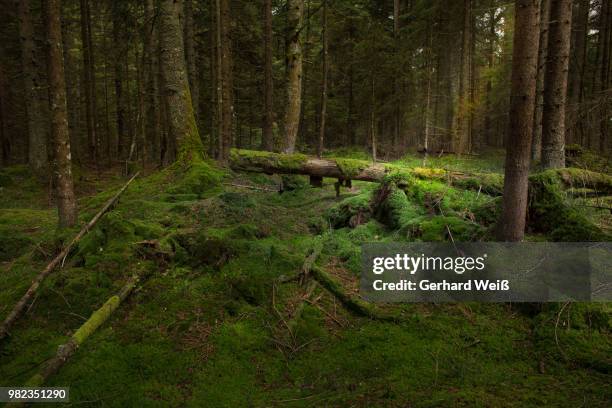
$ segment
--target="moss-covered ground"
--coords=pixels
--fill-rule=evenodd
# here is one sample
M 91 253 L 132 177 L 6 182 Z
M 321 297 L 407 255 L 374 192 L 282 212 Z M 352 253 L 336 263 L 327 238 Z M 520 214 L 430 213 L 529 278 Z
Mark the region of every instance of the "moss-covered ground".
M 77 328 L 136 272 L 146 277 L 137 289 L 46 385 L 70 387 L 71 405 L 111 407 L 269 407 L 317 407 L 562 406 L 607 407 L 612 402 L 610 304 L 548 304 L 535 315 L 505 304 L 420 304 L 385 306 L 404 317 L 401 323 L 383 322 L 356 316 L 319 285 L 304 301 L 306 288 L 289 278 L 298 273 L 309 250 L 317 243 L 324 248 L 317 262 L 349 293 L 357 295 L 361 243 L 376 241 L 486 240 L 491 238 L 500 200 L 481 191 L 450 186 L 440 181 L 412 180 L 408 186 L 390 183 L 383 192 L 377 184 L 356 182 L 336 198 L 332 180 L 325 180 L 324 188 L 311 188 L 304 177 L 284 178 L 284 193 L 273 192 L 280 183 L 280 176 L 230 173 L 203 161 L 190 168 L 172 168 L 135 180 L 115 208 L 94 228 L 60 270 L 50 276 L 25 315 L 0 345 L 0 386 L 21 385 L 46 362 Z M 56 217 L 44 189 L 22 167 L 0 170 L 0 318 L 4 318 L 35 276 L 75 231 L 55 231 Z M 83 176 L 78 186 L 82 221 L 88 220 L 125 181 L 118 177 L 106 177 L 102 182 Z M 497 156 L 463 159 L 459 169 L 496 172 L 501 169 Z M 589 207 L 582 216 L 605 230 L 611 223 L 605 210 Z M 549 229 L 529 233 L 531 240 L 562 238 Z M 591 198 L 561 197 L 571 206 L 594 205 Z M 422 157 L 405 157 L 403 165 L 423 167 Z M 439 167 L 452 159 L 430 158 L 424 167 Z M 361 158 L 355 152 L 347 151 L 348 158 Z

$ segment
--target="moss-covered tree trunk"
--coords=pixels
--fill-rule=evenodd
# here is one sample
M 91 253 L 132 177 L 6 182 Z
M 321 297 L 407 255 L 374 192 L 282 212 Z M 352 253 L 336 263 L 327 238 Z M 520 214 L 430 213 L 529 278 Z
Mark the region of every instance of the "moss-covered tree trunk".
M 544 168 L 565 168 L 565 117 L 570 45 L 572 6 L 572 0 L 551 0 L 547 55 L 544 90 L 542 125 L 542 164 Z
M 515 5 L 515 28 L 513 49 L 510 117 L 505 167 L 505 174 L 503 208 L 498 227 L 498 239 L 505 241 L 521 241 L 524 236 L 528 195 L 528 184 L 531 148 L 538 54 L 539 12 L 539 0 L 516 0 Z
M 203 158 L 204 151 L 196 123 L 187 76 L 182 34 L 179 18 L 179 8 L 180 3 L 174 0 L 162 0 L 160 10 L 160 40 L 161 54 L 160 63 L 163 76 L 163 91 L 166 102 L 169 136 L 175 140 L 177 151 L 177 162 L 184 164 Z
M 288 0 L 287 5 L 287 53 L 286 57 L 287 61 L 287 76 L 286 81 L 287 85 L 285 109 L 284 130 L 285 134 L 284 153 L 293 153 L 295 150 L 299 127 L 301 109 L 302 107 L 302 81 L 303 61 L 301 35 L 301 31 L 303 22 L 304 0 Z
M 40 92 L 43 87 L 38 65 L 41 57 L 36 53 L 34 38 L 34 32 L 29 0 L 21 0 L 18 2 L 19 30 L 21 45 L 21 51 L 24 91 L 28 133 L 28 163 L 33 172 L 39 177 L 44 178 L 47 174 L 47 139 L 45 115 Z

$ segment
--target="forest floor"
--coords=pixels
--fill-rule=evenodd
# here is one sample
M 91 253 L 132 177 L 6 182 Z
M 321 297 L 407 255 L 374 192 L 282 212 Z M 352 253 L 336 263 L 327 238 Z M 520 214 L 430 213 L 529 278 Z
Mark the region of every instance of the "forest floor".
M 47 361 L 89 315 L 120 289 L 134 272 L 144 276 L 139 287 L 46 385 L 70 387 L 70 405 L 115 407 L 182 406 L 229 407 L 256 406 L 377 406 L 402 407 L 475 406 L 531 406 L 608 407 L 612 398 L 611 304 L 547 304 L 537 315 L 507 304 L 407 304 L 379 306 L 402 316 L 401 324 L 356 316 L 319 284 L 311 294 L 296 281 L 282 282 L 299 272 L 310 249 L 319 242 L 324 247 L 317 263 L 350 294 L 357 296 L 361 243 L 376 241 L 446 241 L 451 230 L 455 240 L 491 240 L 498 200 L 479 191 L 461 190 L 436 181 L 417 181 L 404 201 L 399 225 L 369 211 L 376 184 L 357 182 L 336 197 L 332 180 L 325 180 L 324 188 L 311 188 L 306 177 L 285 177 L 285 192 L 277 193 L 280 176 L 232 173 L 204 163 L 186 171 L 169 169 L 135 180 L 115 208 L 88 234 L 62 268 L 50 276 L 25 315 L 0 345 L 0 386 L 20 386 Z M 0 318 L 4 318 L 35 276 L 76 230 L 56 231 L 56 215 L 45 191 L 22 166 L 0 170 Z M 89 220 L 126 180 L 108 173 L 100 180 L 90 174 L 78 174 L 80 220 Z M 456 159 L 452 157 L 430 158 L 426 165 L 474 171 L 501 172 L 500 155 Z M 610 212 L 596 207 L 609 203 L 584 208 L 585 214 L 605 231 L 610 231 Z M 400 162 L 407 166 L 422 166 L 422 157 L 408 156 Z M 544 241 L 550 237 L 534 231 L 527 239 Z M 576 199 L 575 206 L 588 201 Z

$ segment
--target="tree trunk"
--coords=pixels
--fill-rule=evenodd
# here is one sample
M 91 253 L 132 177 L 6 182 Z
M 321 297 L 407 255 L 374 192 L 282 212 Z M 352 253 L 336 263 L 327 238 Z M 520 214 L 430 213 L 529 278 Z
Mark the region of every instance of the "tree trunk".
M 536 82 L 538 51 L 539 13 L 539 0 L 515 0 L 515 27 L 513 51 L 510 116 L 505 166 L 505 177 L 502 214 L 498 224 L 498 239 L 505 241 L 523 241 L 525 227 L 528 195 L 528 182 L 530 162 Z
M 458 154 L 463 154 L 469 152 L 469 134 L 470 122 L 469 124 L 470 108 L 469 104 L 470 98 L 470 76 L 471 54 L 472 30 L 472 17 L 471 19 L 472 9 L 471 0 L 464 0 L 464 20 L 462 38 L 461 63 L 459 81 L 459 88 L 458 111 L 456 117 L 455 132 L 453 140 L 453 151 Z
M 168 125 L 170 136 L 175 142 L 177 153 L 177 161 L 183 164 L 187 164 L 192 161 L 202 159 L 204 152 L 196 124 L 192 103 L 185 64 L 182 35 L 180 27 L 178 6 L 174 0 L 162 0 L 160 11 L 160 38 L 161 54 L 160 63 L 164 80 L 163 89 L 166 102 Z
M 55 185 L 60 227 L 67 227 L 75 225 L 77 221 L 77 205 L 74 193 L 71 163 L 70 141 L 68 131 L 66 95 L 60 20 L 61 11 L 60 0 L 45 0 L 47 38 L 48 42 L 48 58 L 47 65 L 49 84 L 49 93 L 51 116 L 51 130 L 54 158 L 54 179 Z
M 41 91 L 44 87 L 39 73 L 38 62 L 42 59 L 37 54 L 34 41 L 34 32 L 29 0 L 20 0 L 18 4 L 19 26 L 19 34 L 21 42 L 21 52 L 24 92 L 28 134 L 28 163 L 33 173 L 40 178 L 45 178 L 47 174 L 47 139 L 45 115 L 41 97 Z
M 124 86 L 125 80 L 124 75 L 126 54 L 128 46 L 123 31 L 126 23 L 121 12 L 122 8 L 122 4 L 118 2 L 113 2 L 112 9 L 113 14 L 112 19 L 113 26 L 112 33 L 115 52 L 114 53 L 114 82 L 115 94 L 116 116 L 117 140 L 118 158 L 121 159 L 127 157 L 129 146 L 129 135 L 128 124 L 126 118 L 126 105 L 125 100 L 126 98 Z
M 219 55 L 218 64 L 219 64 L 218 77 L 220 92 L 219 98 L 221 103 L 220 110 L 221 115 L 219 126 L 219 160 L 222 164 L 226 164 L 229 159 L 230 150 L 233 143 L 233 118 L 234 114 L 233 95 L 233 64 L 231 50 L 230 26 L 231 22 L 230 11 L 230 4 L 229 0 L 218 0 L 217 4 L 219 8 L 217 13 L 219 19 L 218 22 Z
M 71 145 L 71 152 L 73 153 L 72 162 L 78 164 L 87 154 L 86 149 L 87 143 L 82 141 L 80 108 L 81 104 L 79 77 L 76 67 L 78 67 L 77 55 L 74 51 L 76 47 L 75 42 L 75 38 L 72 32 L 72 22 L 64 20 L 62 26 L 62 36 L 63 44 L 67 99 L 68 118 L 69 130 Z
M 302 45 L 300 37 L 303 20 L 304 0 L 288 0 L 287 5 L 287 34 L 286 38 L 287 44 L 286 60 L 287 68 L 286 83 L 287 88 L 285 120 L 284 121 L 285 136 L 284 151 L 292 154 L 295 150 L 299 126 L 300 116 L 302 105 L 302 76 L 303 64 Z
M 600 50 L 601 57 L 599 69 L 599 89 L 595 90 L 599 92 L 601 100 L 599 103 L 601 114 L 599 121 L 599 149 L 602 153 L 606 151 L 610 116 L 610 98 L 609 94 L 610 90 L 610 59 L 612 36 L 612 6 L 609 1 L 602 0 L 600 16 L 600 24 L 598 44 Z
M 548 45 L 544 91 L 544 99 L 542 125 L 542 164 L 544 168 L 565 168 L 565 117 L 569 61 L 571 28 L 572 0 L 551 0 Z
M 83 84 L 85 91 L 86 118 L 89 152 L 90 158 L 95 165 L 98 166 L 98 143 L 96 131 L 96 100 L 93 50 L 92 43 L 91 24 L 89 0 L 80 0 L 81 22 L 81 35 L 83 59 L 83 65 L 84 79 Z
M 571 57 L 569 71 L 567 117 L 567 139 L 569 143 L 582 143 L 583 139 L 582 130 L 581 107 L 583 100 L 583 88 L 586 57 L 589 13 L 590 0 L 578 0 L 572 22 Z
M 322 23 L 322 41 L 323 45 L 322 54 L 323 59 L 322 66 L 323 64 L 322 84 L 321 103 L 319 136 L 317 152 L 317 156 L 320 158 L 322 156 L 324 145 L 325 132 L 327 108 L 327 101 L 328 97 L 327 93 L 328 83 L 328 34 L 327 29 L 327 0 L 323 0 Z
M 6 129 L 6 89 L 4 73 L 4 69 L 0 61 L 0 167 L 8 165 L 9 157 L 9 142 Z
M 145 73 L 146 88 L 145 97 L 146 135 L 150 149 L 149 157 L 154 164 L 161 164 L 160 151 L 160 119 L 158 99 L 158 91 L 157 60 L 155 51 L 156 47 L 155 40 L 157 28 L 155 21 L 154 14 L 155 8 L 153 0 L 145 0 L 144 49 L 144 55 L 145 61 L 144 65 Z
M 370 74 L 370 107 L 369 130 L 371 142 L 372 161 L 375 162 L 377 161 L 377 145 L 376 128 L 375 105 L 375 92 L 374 75 L 373 70 Z
M 542 147 L 542 121 L 544 97 L 545 76 L 547 56 L 551 0 L 541 0 L 540 11 L 539 46 L 536 85 L 536 102 L 533 121 L 533 136 L 531 152 L 531 157 L 533 161 L 538 161 L 541 159 Z
M 199 97 L 199 86 L 197 66 L 197 57 L 195 43 L 195 37 L 193 5 L 193 0 L 183 0 L 184 4 L 184 31 L 185 55 L 188 73 L 188 77 L 191 93 L 192 102 L 194 113 L 197 119 L 200 110 Z
M 272 26 L 272 0 L 264 0 L 264 113 L 262 131 L 262 149 L 269 151 L 274 150 L 274 142 L 273 127 L 274 117 L 273 94 L 273 58 L 272 43 L 273 39 Z
M 391 145 L 393 151 L 398 148 L 398 144 L 400 143 L 401 123 L 401 86 L 400 79 L 401 71 L 397 66 L 398 70 L 394 76 L 394 95 L 393 128 L 393 139 Z M 400 17 L 400 0 L 393 0 L 393 22 L 394 24 L 393 29 L 395 53 L 399 55 L 400 49 L 400 38 L 399 31 L 400 27 L 399 23 Z
M 493 114 L 491 107 L 492 96 L 492 79 L 490 74 L 487 78 L 485 89 L 485 119 L 484 128 L 486 145 L 493 146 L 492 116 Z M 495 14 L 497 10 L 493 9 L 489 11 L 489 33 L 487 55 L 487 66 L 490 71 L 493 71 L 495 52 L 495 47 L 497 40 L 496 26 L 497 22 Z

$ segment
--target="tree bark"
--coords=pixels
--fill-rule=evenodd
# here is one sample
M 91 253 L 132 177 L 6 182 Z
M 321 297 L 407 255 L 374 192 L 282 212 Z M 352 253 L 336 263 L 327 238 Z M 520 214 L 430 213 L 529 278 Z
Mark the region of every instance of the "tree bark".
M 83 84 L 85 91 L 86 117 L 89 153 L 90 157 L 94 165 L 98 166 L 98 146 L 96 118 L 96 91 L 94 68 L 94 63 L 92 42 L 90 9 L 89 6 L 89 0 L 80 0 L 81 22 L 81 35 L 83 59 L 83 65 L 84 79 Z
M 47 67 L 49 82 L 51 121 L 51 129 L 54 158 L 54 173 L 55 191 L 58 209 L 60 227 L 66 227 L 73 226 L 77 221 L 77 205 L 74 193 L 71 160 L 70 142 L 68 131 L 67 115 L 66 92 L 62 48 L 60 13 L 61 8 L 59 0 L 49 0 L 45 2 L 46 8 L 46 26 L 48 45 L 48 56 Z
M 273 39 L 272 24 L 272 0 L 264 0 L 264 113 L 262 131 L 262 150 L 270 151 L 274 150 L 274 142 L 273 127 L 274 117 L 273 94 L 273 56 L 272 43 Z
M 64 20 L 62 26 L 62 36 L 63 44 L 67 99 L 68 118 L 69 130 L 71 145 L 71 152 L 73 153 L 72 162 L 79 164 L 83 158 L 87 156 L 87 143 L 82 140 L 83 133 L 81 131 L 81 102 L 79 76 L 76 68 L 78 65 L 75 41 L 76 41 L 72 28 L 73 22 Z
M 221 105 L 220 109 L 221 115 L 220 121 L 219 144 L 219 161 L 223 164 L 227 164 L 233 142 L 233 123 L 234 115 L 233 92 L 233 63 L 231 47 L 230 26 L 231 22 L 230 11 L 230 4 L 229 0 L 218 0 L 219 34 L 220 38 L 219 47 L 219 77 Z
M 609 1 L 602 0 L 601 4 L 598 45 L 600 57 L 598 69 L 599 86 L 596 90 L 600 96 L 599 108 L 601 112 L 599 120 L 599 149 L 602 153 L 606 151 L 609 128 L 610 113 L 610 60 L 612 37 L 612 6 Z
M 536 82 L 538 51 L 539 13 L 539 0 L 515 0 L 515 27 L 513 51 L 510 117 L 508 134 L 509 138 L 507 143 L 503 205 L 502 213 L 498 225 L 498 239 L 505 241 L 523 241 L 525 227 L 528 195 L 528 182 L 530 162 Z
M 571 28 L 572 0 L 551 0 L 547 57 L 544 87 L 544 99 L 542 123 L 542 164 L 544 168 L 565 168 L 565 117 L 569 60 Z
M 322 56 L 323 60 L 322 65 L 323 66 L 321 102 L 320 121 L 319 138 L 318 142 L 317 155 L 319 158 L 322 156 L 324 145 L 325 132 L 327 109 L 328 89 L 328 50 L 327 5 L 327 0 L 323 0 L 322 23 L 322 44 L 323 42 Z
M 19 26 L 19 34 L 21 42 L 21 54 L 25 103 L 28 133 L 28 163 L 33 173 L 40 178 L 45 178 L 47 174 L 47 138 L 45 114 L 41 97 L 41 91 L 44 87 L 39 73 L 38 62 L 41 58 L 37 54 L 34 39 L 34 31 L 29 0 L 19 0 L 18 4 Z
M 302 79 L 303 61 L 301 35 L 301 30 L 303 22 L 304 0 L 288 0 L 287 5 L 287 31 L 286 40 L 287 44 L 286 59 L 287 68 L 286 77 L 287 91 L 285 104 L 286 108 L 284 124 L 285 134 L 284 153 L 293 153 L 295 150 L 299 127 L 301 108 L 302 110 Z
M 453 151 L 458 154 L 464 154 L 468 152 L 470 148 L 469 143 L 470 123 L 469 119 L 471 107 L 470 106 L 470 77 L 472 30 L 472 7 L 471 0 L 464 0 L 464 17 L 462 37 L 461 62 L 459 81 L 459 88 L 458 111 L 456 117 L 455 132 L 453 140 Z
M 540 13 L 539 44 L 537 73 L 536 82 L 536 102 L 533 121 L 533 136 L 531 152 L 531 159 L 538 162 L 541 158 L 542 148 L 542 122 L 544 98 L 545 77 L 547 56 L 549 31 L 550 11 L 551 0 L 541 0 Z
M 193 9 L 193 0 L 183 0 L 184 6 L 184 31 L 185 55 L 187 66 L 189 83 L 191 92 L 192 102 L 194 113 L 197 119 L 200 110 L 199 97 L 199 86 L 197 66 L 197 56 L 195 44 L 194 14 Z
M 145 63 L 144 62 L 145 78 L 145 105 L 146 127 L 146 135 L 149 147 L 149 158 L 156 164 L 161 164 L 160 149 L 161 140 L 160 129 L 160 119 L 158 99 L 158 72 L 156 53 L 155 54 L 156 44 L 155 39 L 158 24 L 155 24 L 154 11 L 155 11 L 154 0 L 146 0 L 145 5 L 144 42 L 143 46 Z
M 160 38 L 161 54 L 160 63 L 164 80 L 163 89 L 166 103 L 168 124 L 170 138 L 174 139 L 177 149 L 177 161 L 183 164 L 202 159 L 204 154 L 203 146 L 199 134 L 192 104 L 185 63 L 182 34 L 180 27 L 178 4 L 175 0 L 162 0 L 160 11 Z
M 583 86 L 586 61 L 587 41 L 590 0 L 578 0 L 573 17 L 572 25 L 571 56 L 569 71 L 568 88 L 567 123 L 567 139 L 569 143 L 583 143 L 581 106 L 584 98 Z
M 114 53 L 114 80 L 115 96 L 116 118 L 117 144 L 118 156 L 119 160 L 127 156 L 129 149 L 129 133 L 126 115 L 126 98 L 124 86 L 125 79 L 124 77 L 125 63 L 128 46 L 124 34 L 124 27 L 126 23 L 121 12 L 123 5 L 119 2 L 113 2 L 112 9 L 112 34 L 115 52 Z

